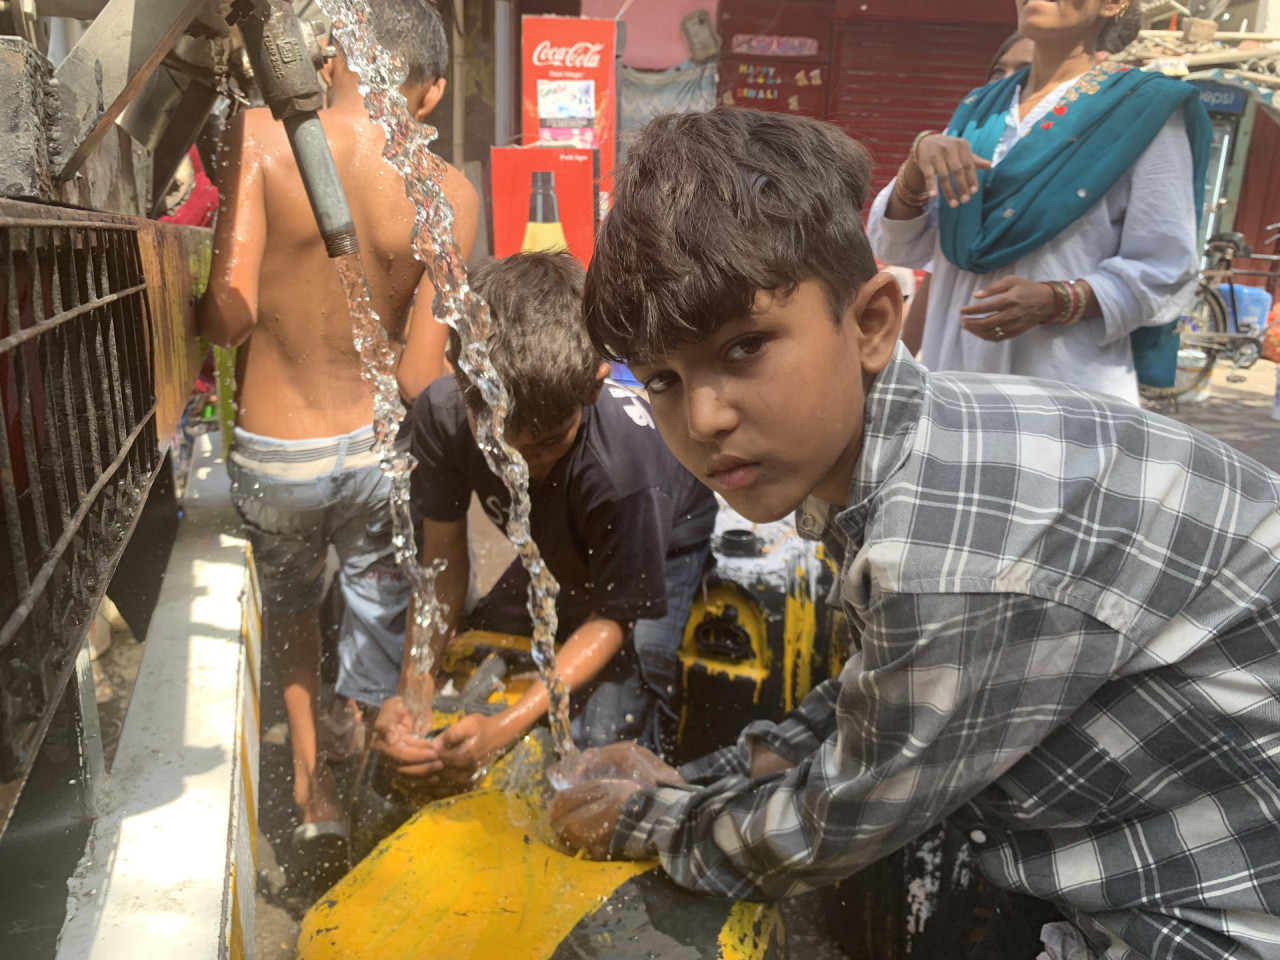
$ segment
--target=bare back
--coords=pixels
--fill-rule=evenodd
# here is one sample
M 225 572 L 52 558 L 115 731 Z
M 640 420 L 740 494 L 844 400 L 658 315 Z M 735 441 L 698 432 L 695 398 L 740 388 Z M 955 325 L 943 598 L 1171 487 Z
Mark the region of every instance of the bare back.
M 255 324 L 238 357 L 238 424 L 250 432 L 285 439 L 324 437 L 349 432 L 372 422 L 372 393 L 361 378 L 360 361 L 353 344 L 351 318 L 333 263 L 327 255 L 283 128 L 265 109 L 248 111 L 244 118 L 245 163 L 257 163 L 265 222 Z M 409 246 L 415 208 L 406 197 L 402 180 L 381 158 L 385 135 L 362 111 L 329 109 L 320 115 L 356 227 L 374 306 L 395 343 L 399 347 L 423 270 Z M 449 166 L 444 191 L 454 205 L 472 212 L 468 237 L 474 237 L 474 192 L 460 172 Z M 428 308 L 431 290 L 424 282 Z M 459 233 L 469 230 L 464 221 Z

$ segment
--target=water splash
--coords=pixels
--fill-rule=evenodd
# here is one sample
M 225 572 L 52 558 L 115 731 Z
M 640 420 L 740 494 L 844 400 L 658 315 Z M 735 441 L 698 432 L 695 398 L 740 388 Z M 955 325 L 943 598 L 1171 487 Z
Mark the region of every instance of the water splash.
M 410 662 L 403 694 L 414 721 L 414 733 L 423 737 L 431 732 L 431 714 L 426 681 L 431 669 L 431 638 L 446 631 L 447 606 L 438 601 L 434 584 L 445 563 L 440 559 L 427 568 L 418 563 L 414 528 L 409 505 L 411 472 L 416 463 L 411 454 L 395 445 L 405 411 L 396 378 L 397 354 L 371 301 L 366 272 L 358 253 L 339 257 L 334 262 L 351 311 L 354 343 L 362 362 L 362 377 L 374 395 L 374 450 L 390 486 L 389 505 L 392 522 L 392 542 L 397 562 L 410 581 L 414 602 L 411 632 L 404 654 Z
M 527 463 L 505 439 L 503 431 L 511 400 L 489 357 L 487 343 L 491 326 L 487 305 L 468 285 L 461 252 L 453 235 L 453 211 L 442 190 L 446 165 L 428 149 L 438 131 L 413 119 L 399 86 L 407 73 L 402 62 L 376 43 L 365 0 L 320 0 L 320 7 L 333 22 L 333 34 L 344 50 L 347 64 L 356 73 L 369 116 L 384 128 L 388 140 L 382 156 L 402 177 L 416 212 L 411 243 L 435 292 L 435 317 L 458 332 L 462 347 L 456 361 L 482 395 L 487 408 L 476 420 L 476 439 L 489 467 L 504 480 L 512 500 L 506 532 L 530 576 L 529 610 L 534 625 L 532 653 L 550 697 L 548 716 L 554 743 L 562 757 L 572 753 L 567 690 L 555 670 L 554 643 L 557 627 L 556 600 L 559 589 L 530 534 Z M 363 270 L 344 281 L 356 318 L 356 345 L 367 362 L 367 374 L 375 393 L 375 428 L 379 441 L 378 453 L 396 489 L 392 498 L 393 522 L 408 515 L 408 476 L 413 464 L 407 454 L 395 454 L 393 448 L 401 407 L 394 375 L 394 354 L 369 302 Z M 415 597 L 415 616 L 405 653 L 410 662 L 408 693 L 430 673 L 430 639 L 443 630 L 443 613 L 434 595 L 437 569 L 423 570 L 415 560 L 411 524 L 406 534 L 398 525 L 396 536 L 397 559 L 406 555 Z

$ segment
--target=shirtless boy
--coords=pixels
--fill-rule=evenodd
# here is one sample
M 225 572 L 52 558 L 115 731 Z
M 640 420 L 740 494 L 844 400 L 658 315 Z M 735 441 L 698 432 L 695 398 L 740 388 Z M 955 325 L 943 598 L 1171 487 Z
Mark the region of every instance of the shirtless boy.
M 216 229 L 212 274 L 201 317 L 202 333 L 218 345 L 237 348 L 237 424 L 229 461 L 233 500 L 246 525 L 263 587 L 265 640 L 284 688 L 294 761 L 295 797 L 303 821 L 297 840 L 345 836 L 332 776 L 317 761 L 316 715 L 320 637 L 317 611 L 327 550 L 333 545 L 341 559 L 340 584 L 346 604 L 340 639 L 339 694 L 375 706 L 396 691 L 409 589 L 394 561 L 386 503 L 389 491 L 372 452 L 373 401 L 353 345 L 351 320 L 333 263 L 328 259 L 285 133 L 265 108 L 240 113 L 227 131 L 225 189 Z M 367 117 L 355 76 L 340 53 L 323 71 L 331 93 L 322 121 L 358 232 L 374 306 L 402 351 L 399 375 L 403 395 L 411 399 L 442 372 L 447 329 L 431 317 L 432 290 L 409 246 L 414 211 L 398 175 L 381 159 L 385 133 Z M 443 96 L 448 43 L 437 9 L 425 0 L 383 0 L 374 6 L 372 26 L 381 41 L 409 65 L 403 92 L 415 117 L 423 121 Z M 455 232 L 464 256 L 471 254 L 479 201 L 464 177 L 450 166 L 444 188 L 455 212 Z

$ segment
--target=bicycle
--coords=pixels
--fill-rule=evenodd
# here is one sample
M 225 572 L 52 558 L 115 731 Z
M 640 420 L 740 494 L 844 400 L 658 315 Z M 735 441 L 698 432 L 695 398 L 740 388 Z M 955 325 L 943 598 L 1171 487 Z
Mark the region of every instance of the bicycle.
M 1166 388 L 1140 386 L 1141 395 L 1148 399 L 1168 399 L 1193 394 L 1207 382 L 1219 357 L 1229 358 L 1234 363 L 1229 382 L 1241 382 L 1244 378 L 1239 372 L 1253 366 L 1261 356 L 1264 336 L 1280 321 L 1280 317 L 1256 330 L 1241 331 L 1235 328 L 1234 319 L 1241 315 L 1236 298 L 1235 277 L 1265 277 L 1273 294 L 1280 279 L 1280 255 L 1255 253 L 1240 233 L 1219 233 L 1210 238 L 1206 248 L 1208 266 L 1203 269 L 1195 298 L 1177 327 L 1180 351 L 1196 351 L 1203 355 L 1203 363 L 1196 376 L 1177 386 Z M 1233 265 L 1236 259 L 1262 261 L 1276 265 L 1265 270 L 1239 269 Z M 1220 283 L 1227 283 L 1231 308 L 1217 288 Z M 1280 222 L 1266 227 L 1267 231 L 1280 231 Z M 1280 237 L 1280 232 L 1267 239 L 1273 246 Z

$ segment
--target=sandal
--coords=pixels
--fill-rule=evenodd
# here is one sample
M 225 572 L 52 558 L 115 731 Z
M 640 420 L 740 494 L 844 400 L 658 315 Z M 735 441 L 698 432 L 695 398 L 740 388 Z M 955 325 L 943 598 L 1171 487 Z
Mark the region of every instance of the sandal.
M 293 832 L 292 841 L 301 869 L 301 875 L 310 889 L 313 902 L 348 873 L 351 867 L 349 833 L 346 824 L 335 820 L 300 824 Z

